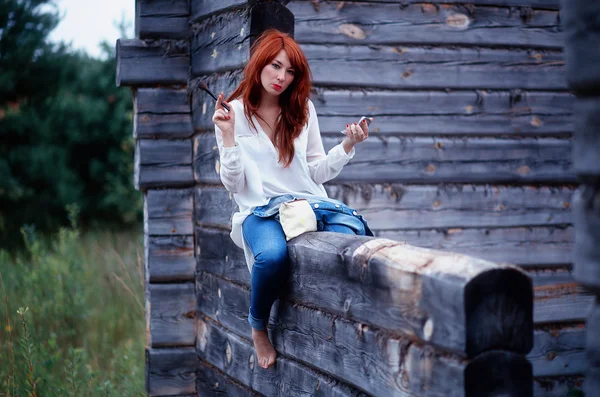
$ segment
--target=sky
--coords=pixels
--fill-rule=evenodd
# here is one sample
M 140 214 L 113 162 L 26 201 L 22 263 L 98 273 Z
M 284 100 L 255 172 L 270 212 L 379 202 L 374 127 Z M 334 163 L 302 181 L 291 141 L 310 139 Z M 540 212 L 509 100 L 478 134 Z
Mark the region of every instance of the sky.
M 116 41 L 121 35 L 115 24 L 124 17 L 129 26 L 129 35 L 133 38 L 133 31 L 135 12 L 135 0 L 56 0 L 62 20 L 57 27 L 50 35 L 50 40 L 55 42 L 60 40 L 72 44 L 72 48 L 82 49 L 92 56 L 97 57 L 102 56 L 99 44 L 102 40 L 108 40 L 111 45 L 116 45 Z

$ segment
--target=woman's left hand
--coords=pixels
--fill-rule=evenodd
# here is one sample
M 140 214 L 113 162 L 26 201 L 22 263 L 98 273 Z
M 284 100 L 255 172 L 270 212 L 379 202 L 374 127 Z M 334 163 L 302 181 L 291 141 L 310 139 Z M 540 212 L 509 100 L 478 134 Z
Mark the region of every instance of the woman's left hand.
M 369 131 L 369 127 L 365 119 L 360 123 L 354 123 L 346 126 L 346 137 L 342 143 L 346 153 L 349 153 L 356 144 L 362 142 L 368 138 Z

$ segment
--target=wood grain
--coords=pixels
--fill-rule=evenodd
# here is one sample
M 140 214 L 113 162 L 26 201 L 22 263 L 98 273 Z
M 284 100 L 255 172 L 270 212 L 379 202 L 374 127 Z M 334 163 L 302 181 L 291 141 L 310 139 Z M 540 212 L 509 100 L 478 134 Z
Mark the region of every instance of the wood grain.
M 136 3 L 136 14 L 135 27 L 136 37 L 143 39 L 149 38 L 172 39 L 186 39 L 189 33 L 189 26 L 188 22 L 189 16 L 189 11 L 188 0 L 138 0 Z
M 600 297 L 600 182 L 595 184 L 584 184 L 574 197 L 575 240 L 573 258 L 574 256 L 574 273 L 577 281 L 596 293 Z
M 215 109 L 215 100 L 204 91 L 196 88 L 200 81 L 205 82 L 211 91 L 217 95 L 221 92 L 224 92 L 227 98 L 239 84 L 242 78 L 242 72 L 238 70 L 228 72 L 208 75 L 197 78 L 191 83 L 192 91 L 192 118 L 195 131 L 206 131 L 215 132 L 215 127 L 212 119 Z
M 204 187 L 195 189 L 195 226 L 214 227 L 231 229 L 231 218 L 233 213 L 238 211 L 238 207 L 232 195 L 226 189 L 219 187 Z
M 196 376 L 197 356 L 194 348 L 168 348 L 162 349 L 146 348 L 146 390 L 150 397 L 192 395 L 196 395 Z
M 236 8 L 243 8 L 252 2 L 248 0 L 222 0 L 218 1 L 210 0 L 190 0 L 190 18 L 192 22 L 198 22 L 212 15 L 229 11 Z
M 573 158 L 574 160 L 574 170 L 585 179 L 595 179 L 600 178 L 600 167 L 598 159 L 598 153 L 600 153 L 600 134 L 598 131 L 598 125 L 600 125 L 600 97 L 577 98 L 577 100 L 574 105 L 575 112 L 574 117 L 574 127 L 575 133 Z
M 153 236 L 189 235 L 193 234 L 193 192 L 188 189 L 167 189 L 165 190 L 150 190 L 146 192 L 144 204 L 144 231 L 147 235 Z
M 156 187 L 183 187 L 193 185 L 192 152 L 192 140 L 184 140 L 144 139 L 136 141 L 134 165 L 134 184 L 137 189 L 142 189 Z
M 452 4 L 456 3 L 465 4 L 470 4 L 486 6 L 512 6 L 529 7 L 545 9 L 559 9 L 560 5 L 560 0 L 428 0 L 427 4 L 435 5 L 440 4 Z M 294 3 L 307 2 L 313 3 L 317 12 L 319 10 L 323 2 L 315 2 L 312 0 L 293 0 Z M 401 4 L 418 4 L 423 3 L 423 0 L 404 0 Z M 378 3 L 388 3 L 397 4 L 398 0 L 377 0 Z M 371 0 L 364 0 L 364 2 L 371 2 Z
M 182 41 L 146 41 L 135 39 L 117 39 L 116 56 L 117 61 L 116 72 L 116 85 L 137 86 L 165 84 L 186 84 L 188 79 L 190 58 L 189 53 L 189 43 Z
M 137 113 L 161 114 L 182 113 L 190 113 L 190 106 L 187 89 L 159 88 L 140 88 L 135 90 L 134 103 Z
M 194 239 L 192 235 L 175 235 L 160 237 L 151 237 L 145 234 L 144 248 L 145 246 L 145 268 L 146 282 L 172 282 L 193 280 L 195 271 L 194 244 Z
M 149 303 L 150 347 L 156 347 L 194 346 L 195 342 L 195 290 L 194 283 L 179 283 L 175 284 L 148 284 L 147 291 Z
M 197 385 L 198 395 L 194 397 L 217 397 L 221 396 L 234 397 L 248 397 L 246 396 L 260 397 L 261 395 L 249 388 L 241 384 L 223 373 L 214 366 L 200 359 L 197 368 Z
M 528 360 L 532 363 L 534 377 L 560 376 L 573 375 L 583 375 L 588 365 L 585 352 L 585 328 L 582 323 L 581 326 L 560 328 L 558 327 L 552 327 L 548 329 L 536 329 L 534 333 L 534 343 L 532 351 L 527 356 Z
M 373 2 L 362 2 L 352 3 L 337 1 L 320 3 L 317 11 L 312 3 L 301 1 L 290 2 L 289 7 L 296 17 L 296 39 L 302 43 L 325 44 L 375 44 L 398 45 L 416 43 L 434 45 L 464 45 L 548 48 L 562 49 L 563 41 L 557 11 L 533 10 L 526 15 L 519 9 L 457 5 L 407 4 L 402 8 L 396 4 Z

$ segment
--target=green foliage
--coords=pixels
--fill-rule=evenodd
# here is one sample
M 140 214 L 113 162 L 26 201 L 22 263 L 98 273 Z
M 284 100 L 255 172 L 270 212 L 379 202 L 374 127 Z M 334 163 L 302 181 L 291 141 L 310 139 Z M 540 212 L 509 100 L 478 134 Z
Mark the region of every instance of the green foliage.
M 0 353 L 3 363 L 0 367 L 0 396 L 142 396 L 144 385 L 144 359 L 145 331 L 143 301 L 143 282 L 140 253 L 143 242 L 140 234 L 123 232 L 116 234 L 95 232 L 82 235 L 77 227 L 77 207 L 70 207 L 71 227 L 63 227 L 52 240 L 42 241 L 32 228 L 22 228 L 25 250 L 16 255 L 0 250 L 0 297 L 4 298 L 0 310 Z
M 134 141 L 132 137 L 132 99 L 130 89 L 116 88 L 115 81 L 116 62 L 113 48 L 104 42 L 103 49 L 107 59 L 93 59 L 82 53 L 74 52 L 62 45 L 49 44 L 46 37 L 59 21 L 48 0 L 0 0 L 0 246 L 6 247 L 19 241 L 18 231 L 23 224 L 34 224 L 42 232 L 55 229 L 65 224 L 65 205 L 76 202 L 81 211 L 80 219 L 84 227 L 103 225 L 130 225 L 141 221 L 142 196 L 132 186 Z

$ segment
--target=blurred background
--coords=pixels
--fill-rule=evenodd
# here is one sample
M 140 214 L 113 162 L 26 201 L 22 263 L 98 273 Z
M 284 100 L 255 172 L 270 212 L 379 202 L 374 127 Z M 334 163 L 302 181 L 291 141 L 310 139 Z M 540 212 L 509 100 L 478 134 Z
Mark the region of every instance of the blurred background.
M 0 0 L 0 364 L 0 396 L 48 396 L 143 395 L 144 370 L 143 265 L 142 195 L 133 188 L 134 141 L 132 137 L 132 98 L 130 88 L 117 88 L 115 84 L 115 39 L 133 37 L 134 0 L 92 2 L 77 0 Z

